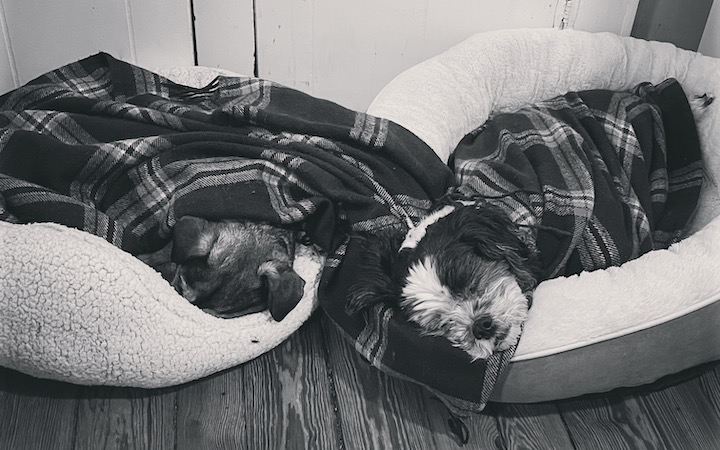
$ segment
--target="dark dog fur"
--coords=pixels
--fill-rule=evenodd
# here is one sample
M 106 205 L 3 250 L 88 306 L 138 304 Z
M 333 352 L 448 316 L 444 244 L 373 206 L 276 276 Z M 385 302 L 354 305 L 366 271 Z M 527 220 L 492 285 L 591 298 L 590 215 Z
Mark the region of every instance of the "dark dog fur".
M 233 221 L 212 222 L 201 218 L 186 216 L 180 219 L 174 228 L 172 241 L 160 251 L 138 257 L 161 273 L 181 295 L 203 310 L 219 317 L 230 318 L 268 309 L 275 320 L 282 320 L 302 297 L 305 282 L 292 268 L 295 249 L 295 232 L 261 223 Z
M 427 227 L 425 234 L 414 247 L 401 249 L 405 235 L 404 231 L 388 232 L 368 236 L 356 278 L 348 291 L 347 313 L 353 315 L 382 302 L 399 307 L 407 319 L 419 325 L 423 334 L 447 337 L 453 345 L 464 350 L 474 359 L 487 358 L 492 351 L 506 349 L 517 341 L 530 304 L 539 273 L 538 258 L 530 237 L 498 207 L 482 202 L 466 205 L 456 201 L 453 212 Z M 446 201 L 440 203 L 436 211 L 442 206 L 454 203 Z
M 406 233 L 399 229 L 366 236 L 366 245 L 362 251 L 362 260 L 357 277 L 349 290 L 346 312 L 353 315 L 377 303 L 399 304 L 410 265 L 427 255 L 437 255 L 441 265 L 438 271 L 442 283 L 456 293 L 466 290 L 475 278 L 482 278 L 475 263 L 477 259 L 494 261 L 507 266 L 517 279 L 520 287 L 530 301 L 536 284 L 539 267 L 537 254 L 529 244 L 524 232 L 498 207 L 485 203 L 479 203 L 471 207 L 461 207 L 454 213 L 438 221 L 436 225 L 428 228 L 426 236 L 414 250 L 399 250 Z M 449 203 L 441 202 L 439 206 Z

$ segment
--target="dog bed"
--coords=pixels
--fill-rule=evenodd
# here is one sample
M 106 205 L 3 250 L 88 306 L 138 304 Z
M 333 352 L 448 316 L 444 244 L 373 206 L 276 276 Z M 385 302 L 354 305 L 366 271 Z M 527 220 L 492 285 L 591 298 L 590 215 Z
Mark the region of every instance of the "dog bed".
M 199 310 L 184 299 L 154 270 L 101 238 L 79 230 L 52 223 L 14 224 L 0 221 L 0 266 L 2 270 L 0 305 L 3 315 L 0 325 L 0 365 L 42 378 L 55 379 L 79 384 L 148 387 L 160 387 L 178 384 L 203 377 L 254 358 L 278 345 L 303 324 L 317 306 L 317 286 L 323 259 L 309 247 L 299 247 L 294 265 L 296 271 L 306 282 L 303 299 L 281 322 L 275 322 L 267 311 L 227 320 L 216 318 Z
M 0 299 L 0 310 L 4 311 L 0 326 L 0 366 L 9 367 L 34 376 L 81 384 L 128 386 L 152 388 L 179 384 L 206 376 L 250 360 L 274 348 L 299 328 L 318 307 L 317 287 L 325 258 L 311 247 L 297 246 L 294 268 L 306 282 L 302 299 L 282 321 L 277 322 L 265 311 L 229 320 L 217 318 L 202 312 L 185 300 L 156 272 L 129 254 L 94 235 L 54 223 L 17 224 L 0 221 Z M 218 76 L 239 76 L 231 72 L 207 67 L 170 67 L 156 72 L 182 85 L 200 88 L 207 85 Z M 0 203 L 0 216 L 6 212 Z
M 319 304 L 319 286 L 342 283 L 332 274 L 343 258 L 351 232 L 416 222 L 452 181 L 452 173 L 423 142 L 402 127 L 265 80 L 240 76 L 225 76 L 209 69 L 166 70 L 176 81 L 100 53 L 49 72 L 0 98 L 0 364 L 32 375 L 83 384 L 159 387 L 190 381 L 246 361 L 277 345 L 296 330 Z M 266 312 L 233 319 L 216 319 L 185 301 L 159 274 L 132 256 L 157 251 L 168 242 L 177 219 L 186 215 L 215 219 L 257 220 L 301 229 L 314 246 L 300 249 L 294 268 L 306 281 L 304 295 L 298 305 L 279 323 Z
M 667 250 L 655 250 L 621 266 L 543 282 L 535 292 L 533 305 L 517 350 L 496 383 L 490 399 L 505 402 L 538 402 L 644 384 L 697 365 L 720 359 L 720 223 L 720 207 L 720 106 L 715 102 L 697 126 L 707 174 L 693 226 L 694 234 Z M 572 91 L 595 89 L 626 90 L 642 82 L 658 83 L 668 78 L 676 78 L 689 95 L 708 93 L 720 97 L 720 60 L 660 43 L 602 33 L 598 34 L 565 30 L 505 30 L 479 34 L 399 75 L 380 92 L 368 109 L 368 113 L 397 122 L 424 140 L 446 162 L 461 138 L 484 122 L 494 112 L 505 112 Z

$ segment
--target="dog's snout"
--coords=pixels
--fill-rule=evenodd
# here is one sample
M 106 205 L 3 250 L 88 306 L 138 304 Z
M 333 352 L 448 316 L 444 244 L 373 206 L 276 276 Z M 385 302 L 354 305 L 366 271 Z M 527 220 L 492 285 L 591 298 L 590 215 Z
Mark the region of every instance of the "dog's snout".
M 480 317 L 473 322 L 472 329 L 473 336 L 477 339 L 487 339 L 494 335 L 495 330 L 495 326 L 491 317 L 486 315 Z

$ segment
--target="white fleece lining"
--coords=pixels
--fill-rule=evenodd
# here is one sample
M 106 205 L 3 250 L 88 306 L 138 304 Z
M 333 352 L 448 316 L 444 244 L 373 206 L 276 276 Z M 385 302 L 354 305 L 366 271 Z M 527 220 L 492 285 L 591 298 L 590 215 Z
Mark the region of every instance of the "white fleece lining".
M 511 361 L 523 361 L 541 358 L 556 354 L 570 351 L 602 342 L 608 341 L 658 326 L 665 323 L 687 315 L 706 307 L 718 301 L 717 295 L 710 296 L 698 303 L 690 306 L 686 309 L 676 311 L 661 318 L 639 324 L 634 327 L 630 327 L 592 339 L 585 341 L 567 345 L 554 347 L 523 354 L 515 354 Z

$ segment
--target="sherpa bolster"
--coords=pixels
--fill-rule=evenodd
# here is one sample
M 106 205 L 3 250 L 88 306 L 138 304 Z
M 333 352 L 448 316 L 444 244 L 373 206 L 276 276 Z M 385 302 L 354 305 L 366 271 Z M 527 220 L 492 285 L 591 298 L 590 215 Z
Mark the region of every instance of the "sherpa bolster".
M 155 271 L 124 251 L 91 234 L 55 224 L 13 224 L 0 221 L 0 312 L 0 364 L 38 377 L 56 379 L 75 383 L 146 387 L 161 387 L 190 381 L 247 361 L 275 347 L 300 326 L 317 306 L 317 285 L 322 266 L 321 259 L 306 247 L 299 247 L 294 269 L 307 281 L 303 299 L 281 322 L 275 322 L 267 312 L 231 319 L 222 319 L 203 313 L 184 299 Z

